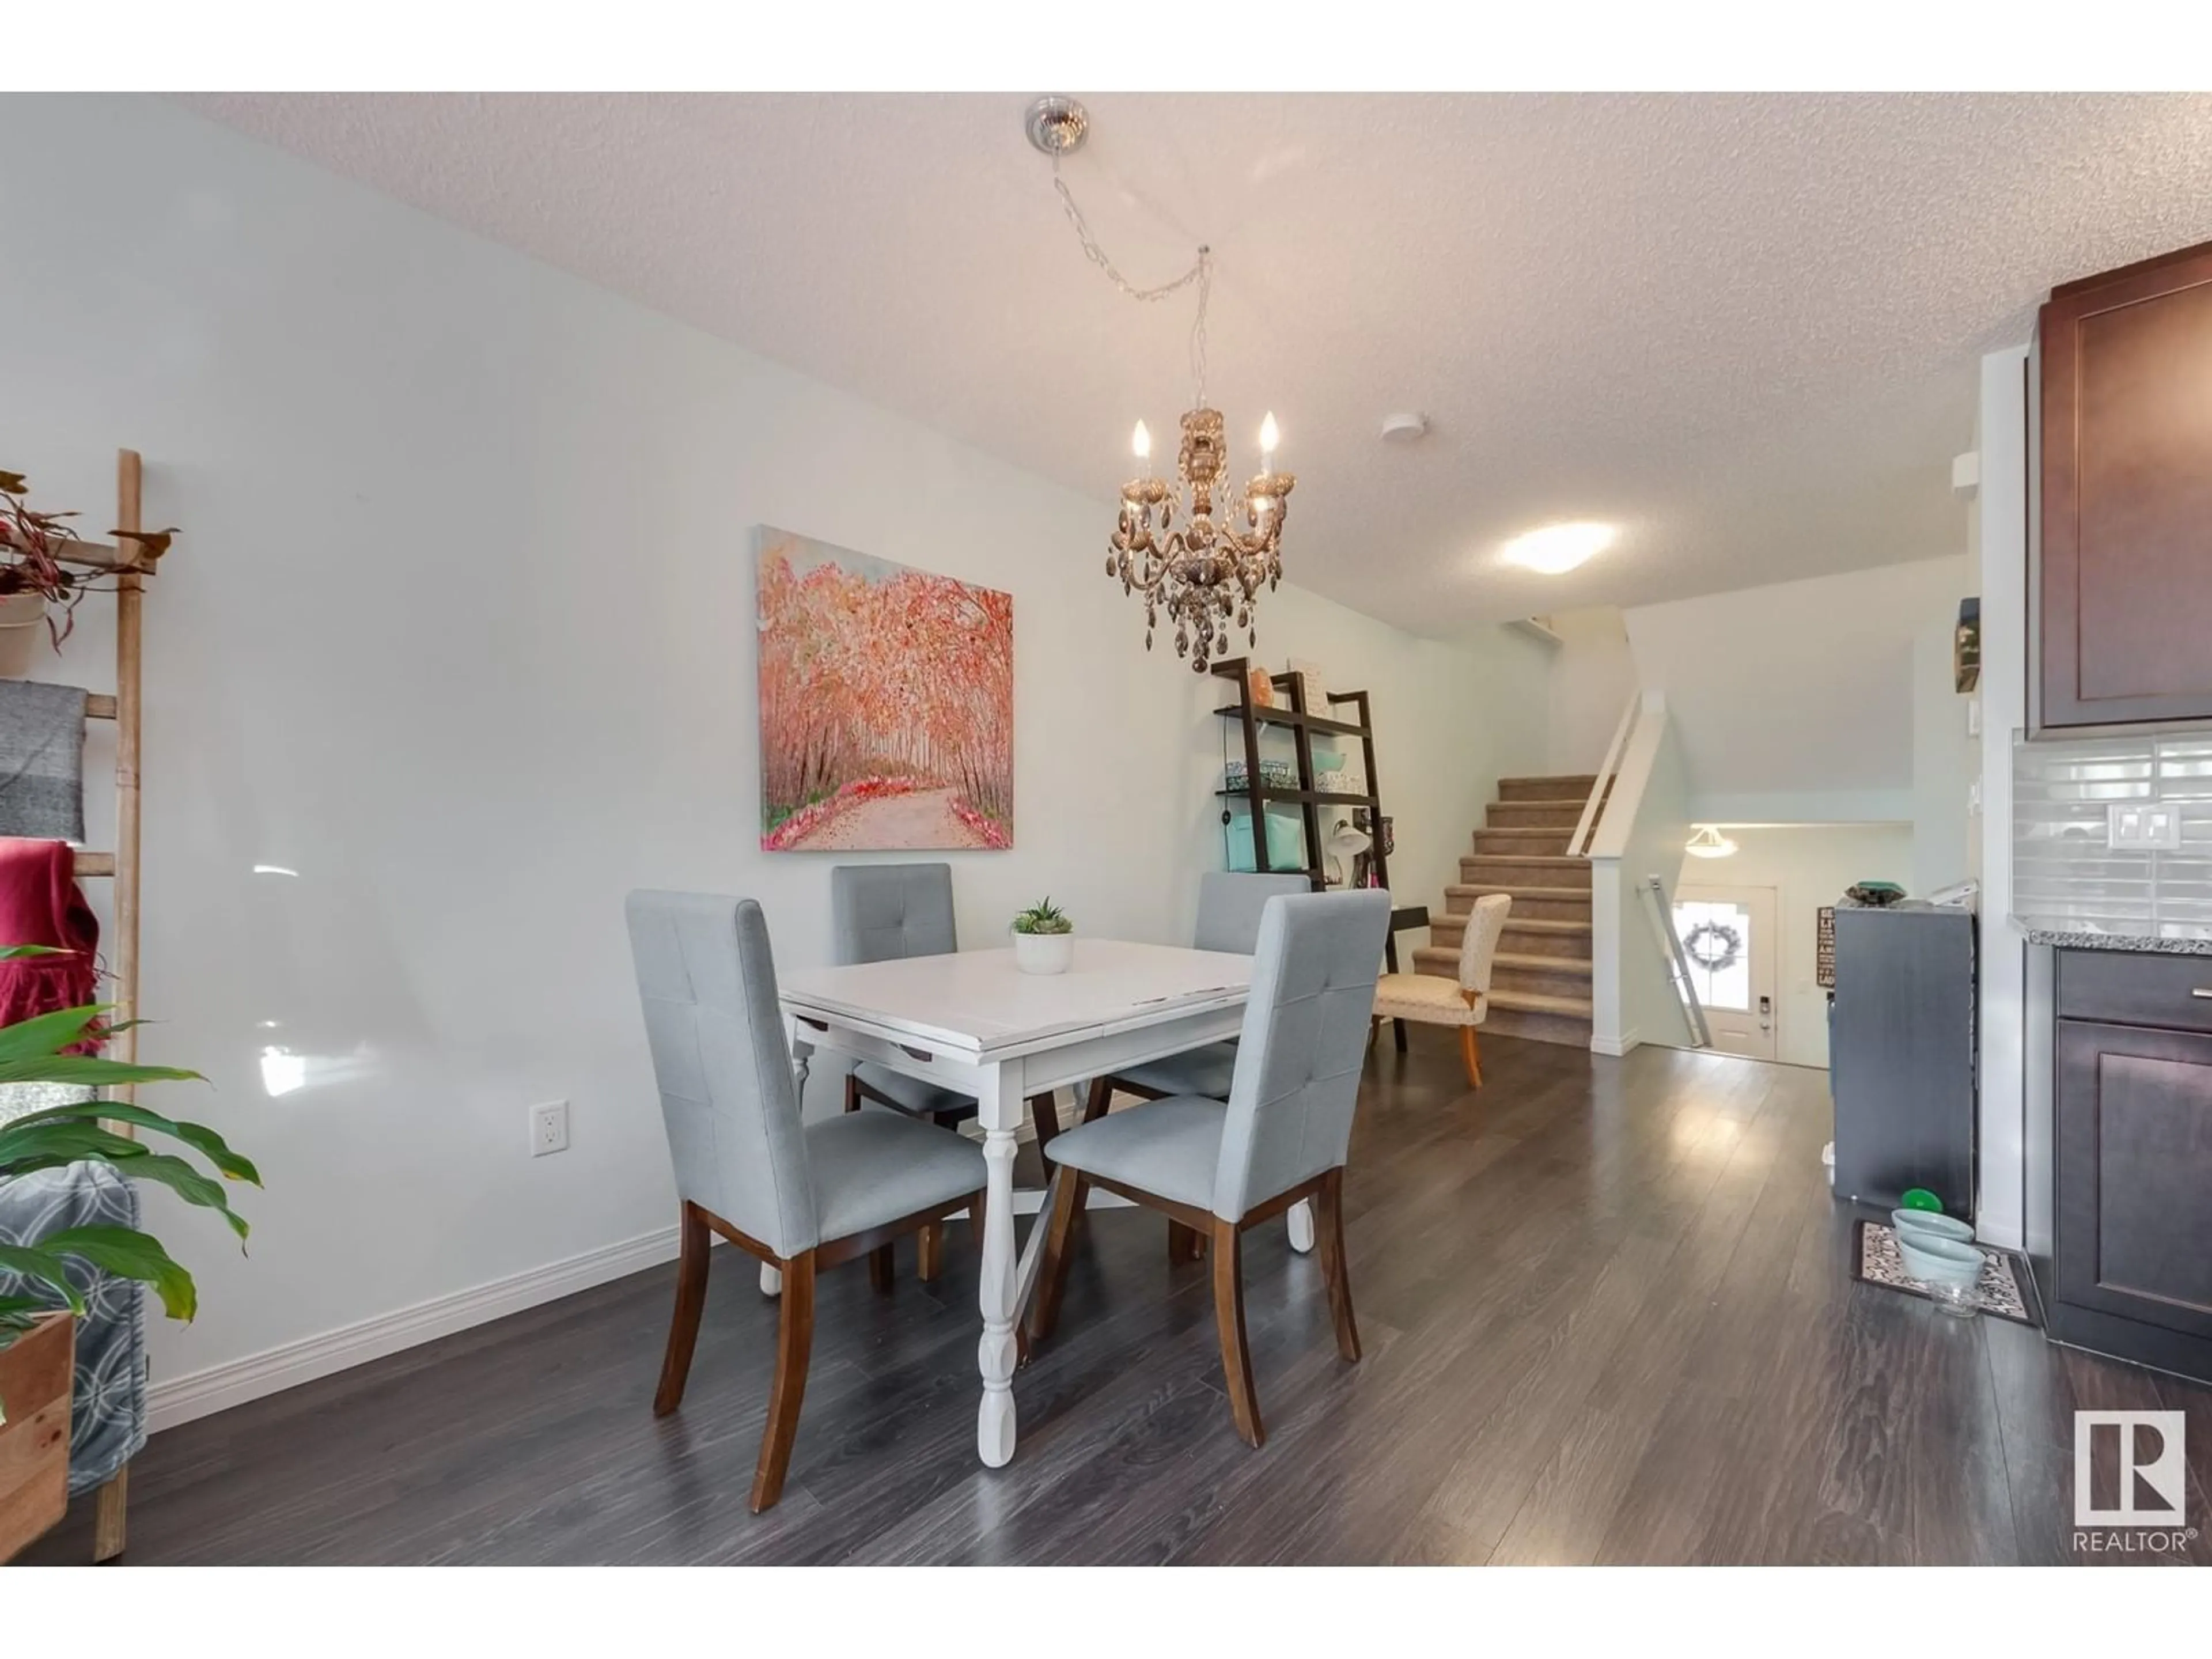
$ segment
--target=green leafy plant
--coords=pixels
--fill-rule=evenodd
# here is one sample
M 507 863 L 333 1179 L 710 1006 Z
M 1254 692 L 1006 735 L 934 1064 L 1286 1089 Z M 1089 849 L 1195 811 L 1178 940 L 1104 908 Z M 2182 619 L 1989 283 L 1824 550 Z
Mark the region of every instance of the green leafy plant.
M 228 1205 L 223 1182 L 261 1182 L 258 1170 L 212 1129 L 119 1102 L 93 1100 L 44 1109 L 0 1124 L 0 1188 L 16 1176 L 87 1161 L 106 1164 L 124 1176 L 166 1186 L 188 1202 L 217 1211 L 243 1242 L 249 1227 Z M 22 1245 L 0 1244 L 0 1267 L 46 1290 L 48 1296 L 0 1295 L 0 1350 L 8 1346 L 38 1317 L 63 1307 L 81 1315 L 86 1305 L 67 1273 L 64 1258 L 74 1257 L 105 1273 L 147 1284 L 172 1318 L 190 1322 L 197 1310 L 197 1292 L 191 1277 L 152 1235 L 111 1224 L 64 1228 Z M 0 1029 L 0 1083 L 45 1083 L 103 1086 L 204 1079 L 191 1070 L 125 1062 L 70 1051 L 125 1026 L 105 1023 L 108 1004 L 51 1012 Z M 115 1132 L 107 1124 L 121 1124 L 168 1138 L 204 1158 L 220 1179 L 211 1178 L 189 1159 Z M 59 953 L 49 946 L 0 948 L 0 961 Z
M 1073 923 L 1060 908 L 1054 906 L 1048 896 L 1043 901 L 1017 915 L 1012 921 L 1012 930 L 1018 933 L 1036 935 L 1056 935 L 1070 933 L 1073 931 Z

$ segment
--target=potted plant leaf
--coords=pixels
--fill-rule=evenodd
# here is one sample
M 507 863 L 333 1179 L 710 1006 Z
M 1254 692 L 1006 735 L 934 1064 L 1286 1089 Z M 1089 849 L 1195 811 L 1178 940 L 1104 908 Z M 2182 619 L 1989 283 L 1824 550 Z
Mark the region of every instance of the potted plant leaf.
M 129 1226 L 70 1225 L 0 1246 L 0 1274 L 12 1275 L 23 1288 L 0 1292 L 0 1563 L 58 1521 L 65 1507 L 74 1320 L 87 1306 L 69 1271 L 70 1261 L 149 1285 L 170 1317 L 189 1322 L 197 1309 L 192 1278 L 152 1236 Z M 215 1209 L 243 1241 L 248 1226 L 227 1204 L 224 1181 L 260 1182 L 257 1170 L 210 1127 L 173 1120 L 130 1103 L 94 1100 L 40 1109 L 0 1124 L 0 1195 L 18 1177 L 87 1162 L 106 1164 L 123 1176 L 163 1184 L 190 1203 Z M 0 1029 L 0 1083 L 46 1083 L 97 1086 L 199 1079 L 190 1070 L 117 1061 L 82 1051 L 117 1028 L 105 1023 L 107 1006 L 94 1005 L 47 1012 Z M 166 1137 L 204 1159 L 214 1177 L 183 1157 L 115 1132 L 112 1123 Z M 0 960 L 56 953 L 48 946 L 19 946 L 0 951 Z
M 74 537 L 66 521 L 76 516 L 73 512 L 43 512 L 27 505 L 27 480 L 22 474 L 0 469 L 0 678 L 22 678 L 32 667 L 41 624 L 57 651 L 73 629 L 75 609 L 103 572 L 78 575 L 61 562 Z M 167 549 L 174 530 L 155 532 L 112 532 L 119 544 L 128 544 L 134 564 L 148 568 Z
M 1016 915 L 1012 924 L 1017 966 L 1021 972 L 1035 975 L 1059 975 L 1069 971 L 1073 960 L 1073 923 L 1048 897 Z

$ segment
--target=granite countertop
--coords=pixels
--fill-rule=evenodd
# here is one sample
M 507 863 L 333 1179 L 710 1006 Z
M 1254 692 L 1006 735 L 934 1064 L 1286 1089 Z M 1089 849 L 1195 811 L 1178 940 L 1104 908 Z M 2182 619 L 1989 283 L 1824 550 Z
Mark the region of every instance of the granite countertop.
M 2130 935 L 2104 932 L 2086 932 L 2043 926 L 2024 920 L 2015 920 L 2031 943 L 2067 948 L 2159 953 L 2212 955 L 2212 938 L 2186 938 Z

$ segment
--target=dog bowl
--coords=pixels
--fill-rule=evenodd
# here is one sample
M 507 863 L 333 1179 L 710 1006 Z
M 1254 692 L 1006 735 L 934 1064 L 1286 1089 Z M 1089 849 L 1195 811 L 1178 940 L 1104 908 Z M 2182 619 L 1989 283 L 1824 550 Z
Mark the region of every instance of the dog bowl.
M 1972 1245 L 1949 1239 L 1899 1231 L 1895 1238 L 1905 1272 L 1927 1287 L 1930 1296 L 1944 1311 L 1962 1318 L 1973 1316 L 1978 1307 L 1978 1283 L 1984 1259 L 1982 1252 Z
M 1963 1243 L 1972 1243 L 1975 1231 L 1970 1224 L 1955 1218 L 1923 1210 L 1899 1208 L 1890 1212 L 1893 1231 L 1901 1237 L 1907 1233 L 1941 1238 Z

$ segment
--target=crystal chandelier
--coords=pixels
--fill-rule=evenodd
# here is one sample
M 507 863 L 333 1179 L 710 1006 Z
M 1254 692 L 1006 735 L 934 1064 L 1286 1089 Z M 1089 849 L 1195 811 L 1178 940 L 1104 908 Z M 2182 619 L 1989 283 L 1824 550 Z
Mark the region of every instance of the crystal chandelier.
M 1031 106 L 1025 122 L 1031 143 L 1054 160 L 1055 190 L 1087 255 L 1126 296 L 1154 302 L 1195 283 L 1198 305 L 1189 343 L 1194 388 L 1193 405 L 1182 417 L 1175 485 L 1147 473 L 1121 486 L 1118 520 L 1109 541 L 1107 574 L 1144 599 L 1148 651 L 1163 611 L 1174 624 L 1176 651 L 1200 674 L 1231 646 L 1232 630 L 1244 630 L 1249 644 L 1257 645 L 1252 616 L 1261 588 L 1274 588 L 1281 580 L 1280 535 L 1295 476 L 1273 468 L 1278 433 L 1270 412 L 1260 430 L 1261 467 L 1236 497 L 1229 483 L 1224 416 L 1206 404 L 1206 319 L 1212 272 L 1212 250 L 1201 246 L 1189 270 L 1156 289 L 1139 289 L 1124 278 L 1097 244 L 1059 172 L 1059 159 L 1079 148 L 1087 133 L 1088 114 L 1073 100 L 1047 97 Z M 1150 459 L 1151 436 L 1140 419 L 1135 425 L 1132 448 L 1139 463 Z

